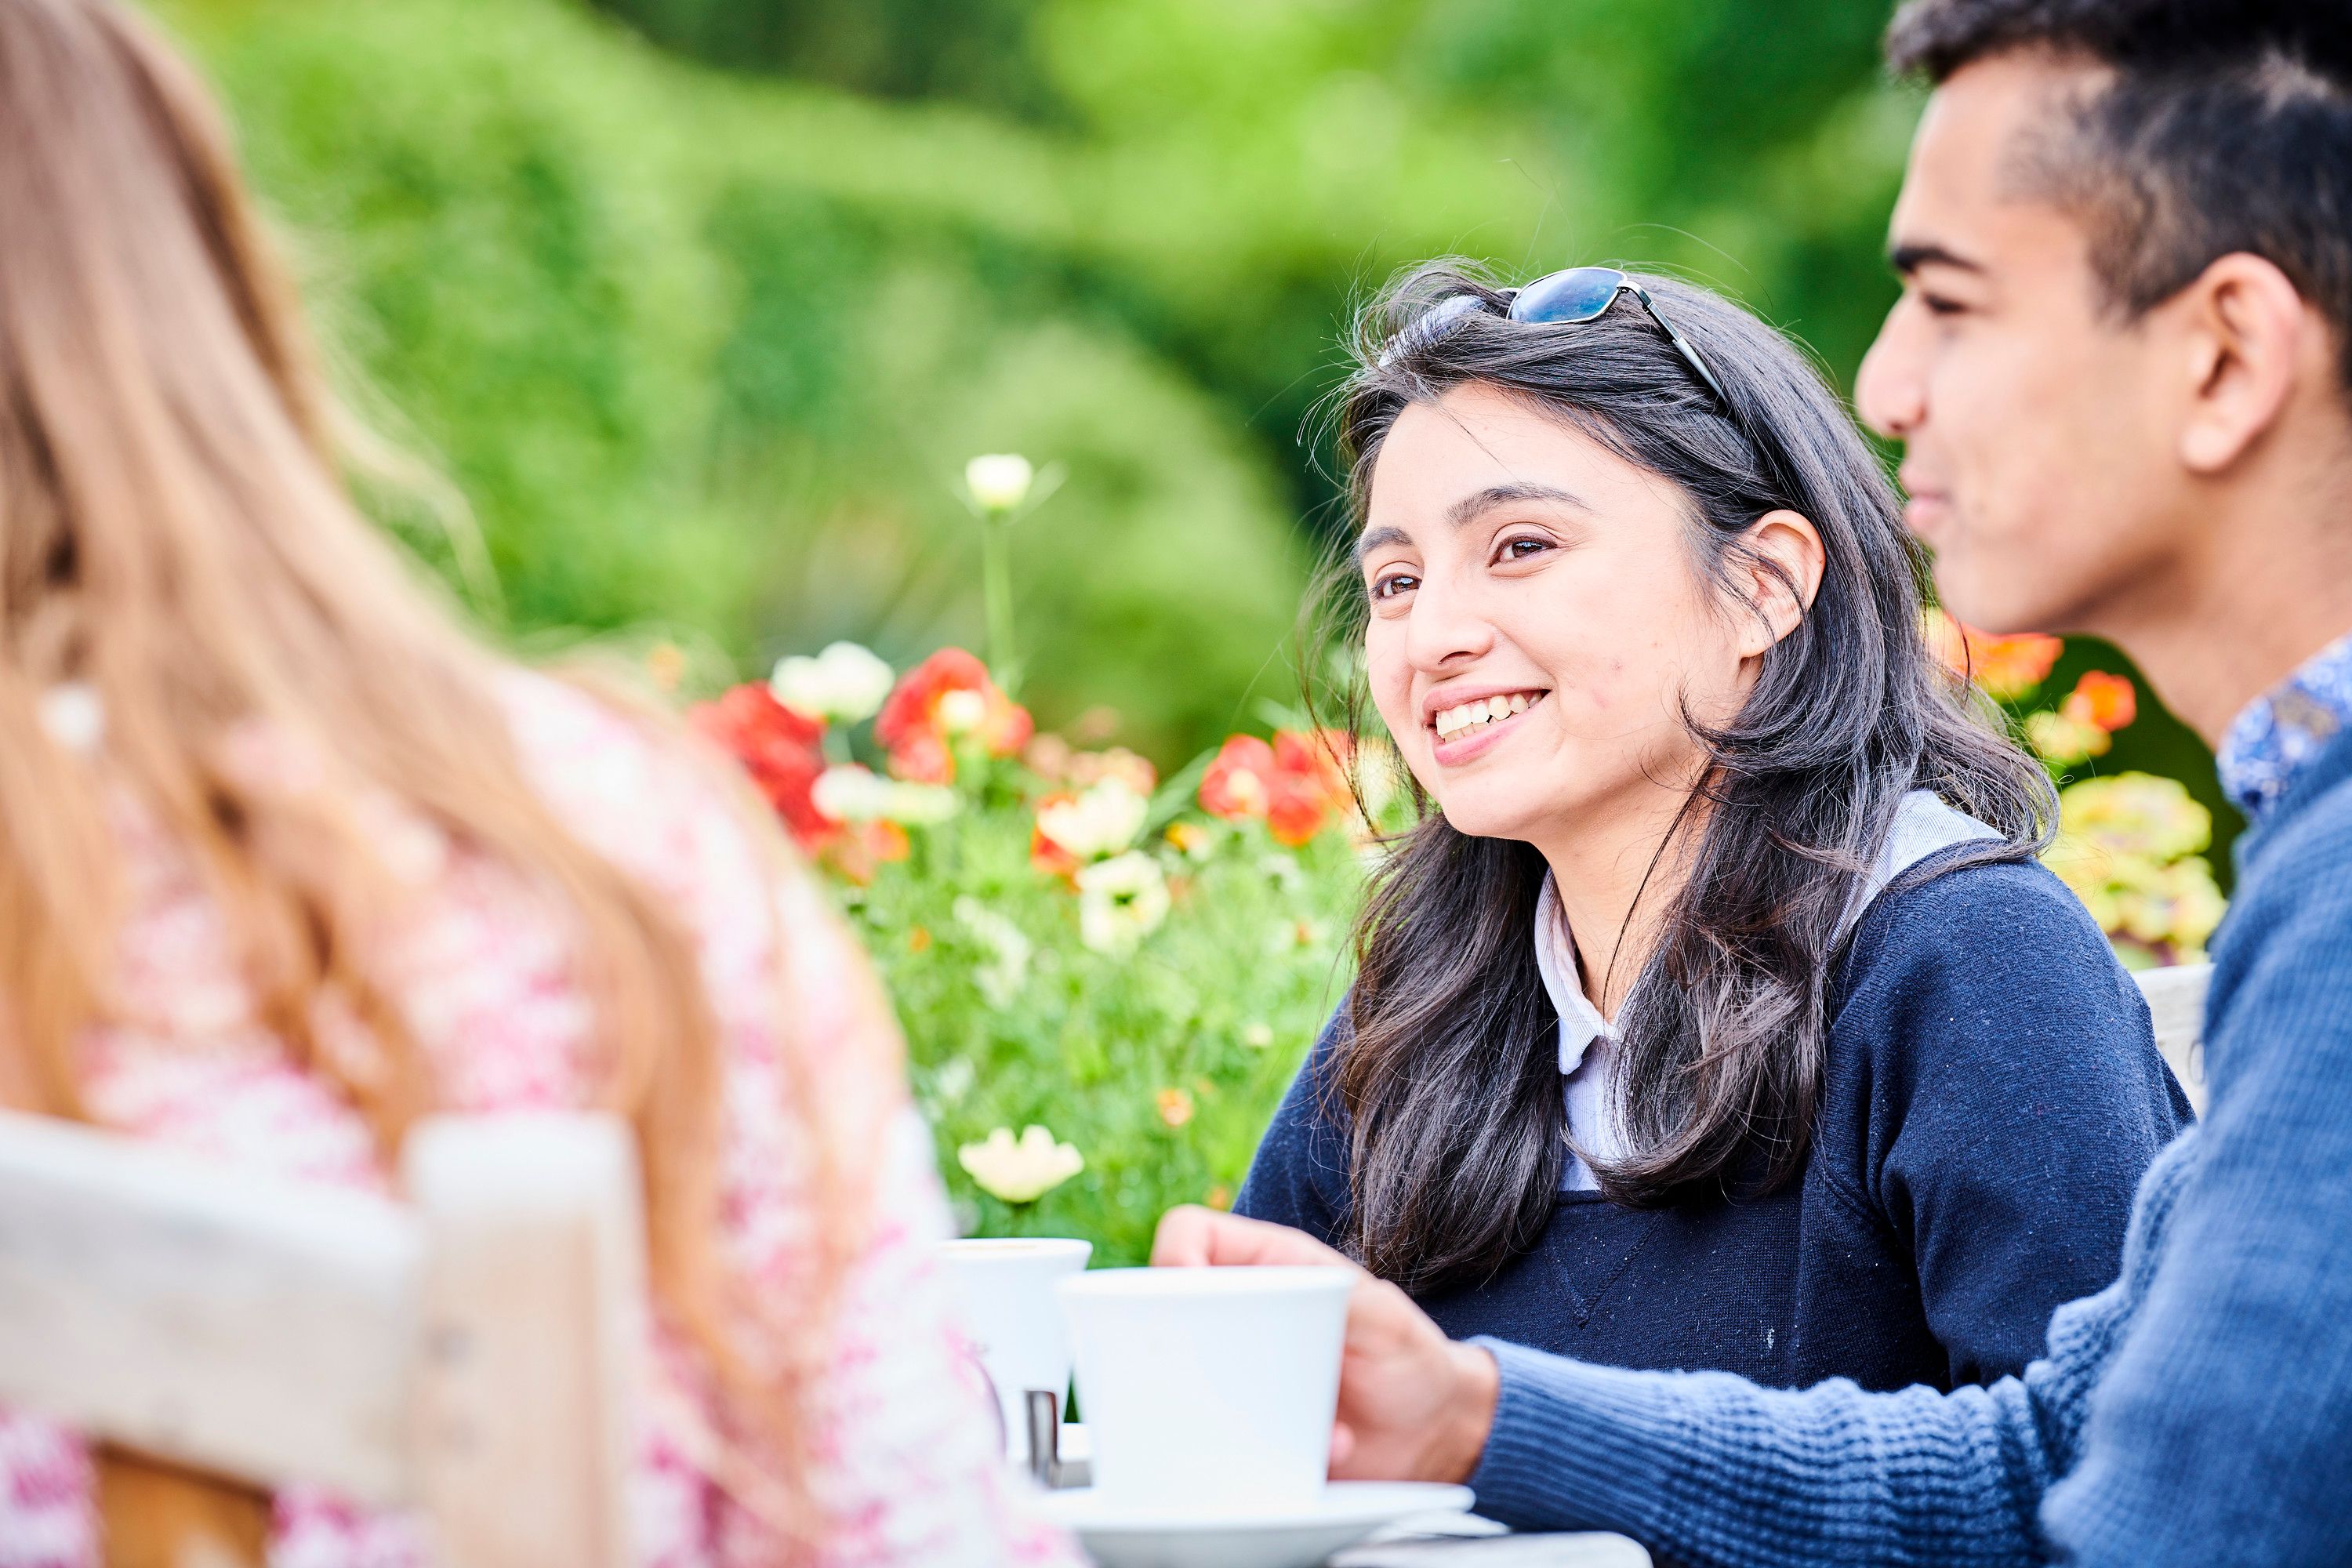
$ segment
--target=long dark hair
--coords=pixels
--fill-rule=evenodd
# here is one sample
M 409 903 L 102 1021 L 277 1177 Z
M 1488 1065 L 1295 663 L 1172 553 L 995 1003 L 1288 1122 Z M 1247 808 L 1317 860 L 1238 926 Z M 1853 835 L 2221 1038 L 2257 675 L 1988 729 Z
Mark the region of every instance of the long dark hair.
M 1358 314 L 1354 368 L 1331 406 L 1358 525 L 1384 437 L 1404 407 L 1476 382 L 1518 396 L 1680 489 L 1696 569 L 1720 585 L 1745 559 L 1744 534 L 1767 511 L 1790 508 L 1813 521 L 1826 551 L 1824 575 L 1803 621 L 1770 650 L 1743 710 L 1719 729 L 1685 718 L 1707 754 L 1704 778 L 1658 852 L 1689 868 L 1621 1016 L 1621 1116 L 1630 1152 L 1593 1166 L 1604 1195 L 1627 1205 L 1657 1205 L 1716 1193 L 1771 1191 L 1802 1170 L 1823 1082 L 1829 990 L 1846 915 L 1908 791 L 1927 788 L 2003 835 L 1937 868 L 2029 855 L 2046 837 L 2053 798 L 2040 767 L 1968 710 L 1962 687 L 1930 657 L 1920 625 L 1927 567 L 1881 468 L 1821 375 L 1780 334 L 1718 296 L 1662 277 L 1639 279 L 1713 368 L 1730 403 L 1719 402 L 1632 300 L 1581 326 L 1521 326 L 1500 316 L 1511 295 L 1465 263 L 1433 263 L 1408 273 Z M 1349 1247 L 1372 1271 L 1421 1293 L 1478 1282 L 1533 1245 L 1547 1225 L 1569 1143 L 1554 1041 L 1558 1020 L 1537 971 L 1532 931 L 1546 864 L 1531 845 L 1459 833 L 1419 795 L 1423 815 L 1376 872 L 1354 937 L 1360 967 L 1334 1081 L 1351 1126 Z M 1325 637 L 1360 647 L 1367 603 L 1353 565 L 1335 561 L 1321 625 Z M 1411 330 L 1433 302 L 1468 292 L 1495 305 L 1440 333 Z M 1356 681 L 1342 695 L 1348 729 L 1362 731 L 1367 694 Z

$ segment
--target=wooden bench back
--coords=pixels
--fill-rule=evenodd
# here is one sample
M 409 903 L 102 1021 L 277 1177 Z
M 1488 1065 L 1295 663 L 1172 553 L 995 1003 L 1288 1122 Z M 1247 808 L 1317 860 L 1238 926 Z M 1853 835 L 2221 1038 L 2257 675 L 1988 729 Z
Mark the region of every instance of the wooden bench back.
M 257 1176 L 99 1130 L 0 1112 L 0 1403 L 60 1418 L 110 1448 L 102 1490 L 110 1563 L 192 1563 L 194 1548 L 152 1527 L 159 1513 L 213 1519 L 212 1561 L 258 1559 L 236 1502 L 294 1482 L 318 1482 L 371 1506 L 420 1509 L 449 1568 L 621 1568 L 631 1560 L 624 1505 L 643 1342 L 644 1261 L 634 1154 L 625 1129 L 609 1119 L 550 1115 L 432 1119 L 412 1131 L 403 1155 L 404 1202 Z M 174 1481 L 178 1469 L 225 1486 Z

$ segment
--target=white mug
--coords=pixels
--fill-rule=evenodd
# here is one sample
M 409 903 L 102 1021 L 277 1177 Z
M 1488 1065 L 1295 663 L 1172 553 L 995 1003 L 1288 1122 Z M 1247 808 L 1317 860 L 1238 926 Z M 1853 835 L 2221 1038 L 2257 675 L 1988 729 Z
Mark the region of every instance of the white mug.
M 1352 1271 L 1325 1266 L 1106 1269 L 1067 1278 L 1057 1286 L 1071 1328 L 1081 1414 L 1088 1432 L 1095 1489 L 1107 1505 L 1192 1518 L 1281 1513 L 1314 1505 L 1325 1485 Z
M 1057 1409 L 1066 1404 L 1071 1371 L 1071 1349 L 1062 1309 L 1055 1294 L 1055 1282 L 1083 1269 L 1091 1254 L 1090 1242 L 1054 1238 L 970 1238 L 946 1242 L 940 1249 L 960 1299 L 963 1323 L 996 1394 L 1009 1454 L 1019 1461 L 1028 1458 L 1026 1392 L 1042 1388 L 1055 1394 Z

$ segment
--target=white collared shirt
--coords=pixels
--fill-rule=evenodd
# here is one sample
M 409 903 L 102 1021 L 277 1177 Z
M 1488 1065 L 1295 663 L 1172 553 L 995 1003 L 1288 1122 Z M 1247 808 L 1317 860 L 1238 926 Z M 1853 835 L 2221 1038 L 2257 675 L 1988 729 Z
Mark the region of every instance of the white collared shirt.
M 1570 1135 L 1576 1149 L 1606 1161 L 1624 1152 L 1624 1134 L 1617 1120 L 1618 1035 L 1612 1020 L 1604 1018 L 1584 991 L 1580 961 L 1549 871 L 1540 889 L 1534 935 L 1538 972 L 1560 1020 L 1558 1050 Z M 1931 792 L 1916 789 L 1906 795 L 1873 868 L 1845 915 L 1843 927 L 1851 928 L 1878 894 L 1911 866 L 1948 847 L 1974 839 L 2000 837 L 1993 828 L 1948 805 Z M 1571 1152 L 1561 1179 L 1562 1190 L 1598 1190 L 1598 1181 L 1584 1157 Z

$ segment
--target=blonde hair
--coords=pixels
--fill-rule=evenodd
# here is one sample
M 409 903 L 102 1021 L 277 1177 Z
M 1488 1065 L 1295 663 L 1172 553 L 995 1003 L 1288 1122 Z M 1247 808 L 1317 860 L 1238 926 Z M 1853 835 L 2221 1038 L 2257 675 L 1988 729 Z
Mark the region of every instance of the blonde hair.
M 527 781 L 493 693 L 500 662 L 467 637 L 351 500 L 338 459 L 354 428 L 322 385 L 294 293 L 269 254 L 219 117 L 193 70 L 111 0 L 0 0 L 0 1096 L 52 1115 L 83 1116 L 72 1064 L 75 1039 L 105 1017 L 121 892 L 117 833 L 87 759 L 47 731 L 42 702 L 61 686 L 89 688 L 103 711 L 105 767 L 196 860 L 236 933 L 259 1019 L 366 1116 L 387 1156 L 436 1094 L 427 1062 L 368 967 L 383 917 L 399 893 L 364 831 L 363 802 L 384 793 L 551 891 L 574 918 L 577 969 L 597 1011 L 598 1104 L 628 1118 L 641 1147 L 653 1280 L 661 1307 L 711 1358 L 807 1532 L 796 1464 L 800 1372 L 730 1350 L 715 1246 L 720 1075 L 716 1026 L 688 935 L 643 888 L 569 833 Z M 853 1228 L 807 1103 L 824 1240 L 803 1310 L 822 1306 Z M 324 783 L 280 788 L 237 762 L 236 739 L 258 729 L 328 762 Z M 345 1005 L 372 1027 L 364 1053 L 313 1030 L 321 998 Z M 744 826 L 782 854 L 772 824 L 745 804 Z

